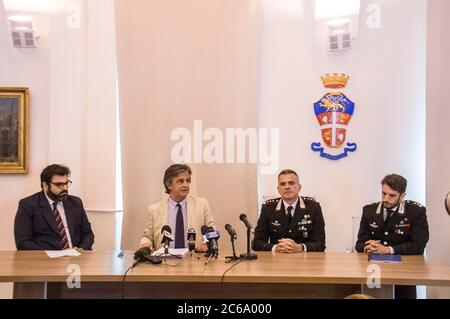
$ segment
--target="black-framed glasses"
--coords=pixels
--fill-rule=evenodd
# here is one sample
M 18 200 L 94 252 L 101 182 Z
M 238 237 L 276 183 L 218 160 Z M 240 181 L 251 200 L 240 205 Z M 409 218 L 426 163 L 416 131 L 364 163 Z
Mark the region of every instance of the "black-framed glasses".
M 68 180 L 67 181 L 63 183 L 64 182 L 59 182 L 55 183 L 51 182 L 49 183 L 54 185 L 58 188 L 63 188 L 65 186 L 70 187 L 72 183 L 72 181 Z

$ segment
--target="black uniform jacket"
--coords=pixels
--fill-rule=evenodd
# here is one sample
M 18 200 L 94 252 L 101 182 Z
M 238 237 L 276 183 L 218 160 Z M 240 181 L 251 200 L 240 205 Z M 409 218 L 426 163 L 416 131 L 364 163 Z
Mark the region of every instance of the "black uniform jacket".
M 391 246 L 394 250 L 394 254 L 407 255 L 422 255 L 429 239 L 429 231 L 425 207 L 413 201 L 406 201 L 398 206 L 396 211 L 384 221 L 383 213 L 384 209 L 381 202 L 364 206 L 358 235 L 358 239 L 355 247 L 358 252 L 364 252 L 365 242 L 369 240 L 379 240 L 385 246 Z
M 261 212 L 255 231 L 253 245 L 253 249 L 257 251 L 270 251 L 278 242 L 281 238 L 289 238 L 300 244 L 304 244 L 307 251 L 316 251 L 321 252 L 325 250 L 325 224 L 321 209 L 320 204 L 310 197 L 299 197 L 292 220 L 291 224 L 288 226 L 288 219 L 282 198 L 268 200 L 262 205 Z

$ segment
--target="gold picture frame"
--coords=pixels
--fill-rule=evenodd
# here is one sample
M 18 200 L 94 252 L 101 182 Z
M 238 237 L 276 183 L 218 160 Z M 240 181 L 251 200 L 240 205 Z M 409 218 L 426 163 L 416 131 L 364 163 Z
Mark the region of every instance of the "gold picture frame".
M 0 174 L 28 174 L 29 151 L 28 147 L 29 143 L 29 89 L 22 87 L 0 87 Z

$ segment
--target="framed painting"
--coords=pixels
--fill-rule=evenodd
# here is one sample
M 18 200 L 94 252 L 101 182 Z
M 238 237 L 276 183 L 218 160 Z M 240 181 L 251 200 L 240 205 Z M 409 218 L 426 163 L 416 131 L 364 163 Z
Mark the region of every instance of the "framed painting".
M 0 87 L 0 174 L 23 174 L 28 173 L 28 160 L 29 156 L 28 143 L 29 121 L 28 117 L 29 109 L 29 89 L 20 87 Z

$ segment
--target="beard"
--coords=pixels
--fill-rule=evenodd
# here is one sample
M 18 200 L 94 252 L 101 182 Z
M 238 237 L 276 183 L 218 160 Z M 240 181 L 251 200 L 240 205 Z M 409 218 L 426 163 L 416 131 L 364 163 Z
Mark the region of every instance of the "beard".
M 68 195 L 68 191 L 64 190 L 57 194 L 53 192 L 49 189 L 48 189 L 47 193 L 48 197 L 52 199 L 53 201 L 58 202 L 62 202 L 66 200 Z
M 388 202 L 383 202 L 383 206 L 386 208 L 391 209 L 389 208 L 393 208 L 399 205 L 400 201 L 398 201 L 392 204 L 386 203 Z

